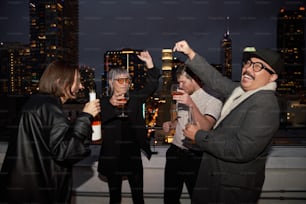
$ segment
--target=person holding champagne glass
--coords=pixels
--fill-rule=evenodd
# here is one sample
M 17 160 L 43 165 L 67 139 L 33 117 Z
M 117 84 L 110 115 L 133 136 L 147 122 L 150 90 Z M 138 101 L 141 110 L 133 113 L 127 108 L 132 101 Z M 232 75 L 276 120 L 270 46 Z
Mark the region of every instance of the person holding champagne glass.
M 192 196 L 193 188 L 195 184 L 202 156 L 202 152 L 189 149 L 182 145 L 185 137 L 182 130 L 183 130 L 188 122 L 192 122 L 190 117 L 192 116 L 194 121 L 198 122 L 203 130 L 208 130 L 213 127 L 221 112 L 222 104 L 221 100 L 209 94 L 204 90 L 201 82 L 197 76 L 192 72 L 191 72 L 187 66 L 183 65 L 178 68 L 176 73 L 178 84 L 177 88 L 173 88 L 172 96 L 176 103 L 176 115 L 174 120 L 165 122 L 163 124 L 163 129 L 166 133 L 175 129 L 173 141 L 166 153 L 166 161 L 164 181 L 164 204 L 178 204 L 180 199 L 184 183 L 185 183 L 190 197 Z
M 98 171 L 101 177 L 107 180 L 109 189 L 110 197 L 109 203 L 121 203 L 121 190 L 123 178 L 127 178 L 131 189 L 133 202 L 139 204 L 144 203 L 143 192 L 143 169 L 141 157 L 141 150 L 149 160 L 152 153 L 150 149 L 150 144 L 147 136 L 147 132 L 142 110 L 143 104 L 147 99 L 158 88 L 160 72 L 160 69 L 155 68 L 151 57 L 148 51 L 139 52 L 138 58 L 146 63 L 147 71 L 147 76 L 145 86 L 138 90 L 129 91 L 129 99 L 125 98 L 125 94 L 129 88 L 131 80 L 128 70 L 119 67 L 110 69 L 107 78 L 109 86 L 109 96 L 102 97 L 101 101 L 102 111 L 102 127 L 104 131 L 103 136 L 103 140 L 99 157 L 98 166 Z M 124 111 L 127 117 L 120 117 L 123 104 L 124 106 Z

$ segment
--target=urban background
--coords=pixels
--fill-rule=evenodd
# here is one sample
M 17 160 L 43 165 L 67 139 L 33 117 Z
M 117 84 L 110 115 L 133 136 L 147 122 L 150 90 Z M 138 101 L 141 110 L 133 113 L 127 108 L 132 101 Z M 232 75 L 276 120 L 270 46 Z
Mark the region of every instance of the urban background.
M 178 65 L 185 62 L 184 56 L 177 53 L 173 53 L 171 49 L 176 41 L 186 39 L 195 50 L 207 58 L 216 69 L 234 81 L 240 81 L 241 63 L 244 51 L 268 47 L 277 51 L 281 54 L 285 62 L 285 72 L 280 76 L 277 93 L 282 111 L 280 129 L 274 140 L 274 145 L 306 145 L 306 125 L 305 34 L 305 1 L 218 1 L 206 0 L 185 1 L 181 0 L 155 1 L 104 1 L 30 0 L 25 3 L 24 1 L 1 1 L 0 25 L 2 29 L 0 36 L 0 95 L 1 99 L 0 112 L 0 140 L 7 141 L 16 129 L 18 121 L 18 112 L 29 95 L 36 93 L 39 79 L 47 64 L 57 59 L 63 59 L 79 65 L 85 90 L 79 94 L 79 99 L 64 105 L 68 117 L 73 117 L 78 114 L 82 106 L 88 99 L 88 89 L 95 87 L 101 97 L 107 93 L 108 85 L 105 78 L 108 71 L 113 67 L 119 66 L 128 70 L 133 78 L 132 89 L 138 89 L 143 85 L 145 74 L 145 65 L 135 56 L 142 50 L 149 50 L 153 57 L 156 65 L 161 68 L 162 75 L 159 88 L 156 92 L 143 106 L 144 116 L 147 120 L 148 132 L 148 137 L 154 137 L 155 141 L 162 145 L 165 141 L 164 135 L 154 135 L 161 126 L 162 122 L 170 118 L 169 110 L 172 103 L 168 87 L 175 81 L 175 71 Z

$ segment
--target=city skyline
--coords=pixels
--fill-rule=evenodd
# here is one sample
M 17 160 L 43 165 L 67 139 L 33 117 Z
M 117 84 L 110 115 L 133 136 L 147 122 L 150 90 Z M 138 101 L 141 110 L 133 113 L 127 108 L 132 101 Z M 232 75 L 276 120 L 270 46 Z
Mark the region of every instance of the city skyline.
M 168 64 L 162 58 L 162 50 L 168 50 L 175 61 L 179 62 L 184 61 L 184 55 L 180 53 L 172 53 L 172 47 L 176 41 L 184 39 L 188 41 L 192 48 L 201 55 L 205 56 L 211 64 L 219 65 L 222 64 L 221 52 L 223 48 L 229 48 L 230 53 L 224 52 L 225 56 L 230 61 L 233 55 L 233 80 L 240 80 L 234 75 L 240 75 L 242 52 L 245 46 L 251 47 L 262 48 L 268 47 L 273 49 L 284 48 L 284 53 L 290 54 L 293 67 L 291 76 L 287 75 L 286 79 L 294 79 L 284 83 L 284 93 L 295 93 L 297 86 L 292 83 L 298 78 L 301 82 L 301 70 L 304 66 L 297 66 L 296 62 L 300 62 L 300 65 L 304 64 L 304 61 L 295 61 L 301 56 L 305 57 L 303 49 L 297 53 L 301 55 L 296 55 L 297 50 L 301 50 L 304 34 L 301 30 L 305 19 L 304 13 L 296 15 L 291 15 L 290 12 L 281 12 L 284 17 L 278 16 L 279 12 L 278 8 L 268 8 L 266 11 L 269 15 L 259 17 L 251 16 L 254 14 L 242 14 L 235 17 L 232 24 L 231 22 L 234 16 L 217 13 L 213 16 L 207 15 L 207 19 L 200 15 L 201 9 L 211 6 L 215 2 L 198 0 L 199 1 L 192 1 L 189 6 L 194 8 L 194 17 L 188 16 L 183 17 L 178 14 L 171 17 L 168 12 L 166 16 L 159 14 L 155 17 L 152 12 L 147 13 L 145 9 L 141 13 L 146 14 L 143 18 L 142 24 L 147 25 L 144 27 L 136 24 L 140 22 L 130 15 L 118 13 L 109 14 L 116 8 L 125 8 L 128 10 L 121 1 L 100 1 L 100 5 L 104 10 L 108 8 L 109 12 L 104 14 L 104 17 L 99 17 L 94 13 L 85 15 L 84 10 L 88 4 L 84 1 L 80 1 L 80 16 L 74 22 L 80 22 L 79 36 L 80 56 L 79 65 L 86 68 L 84 72 L 89 68 L 94 68 L 91 73 L 95 72 L 95 80 L 98 94 L 101 91 L 103 79 L 101 75 L 105 74 L 104 69 L 108 70 L 104 63 L 104 55 L 110 51 L 117 54 L 124 50 L 128 53 L 136 51 L 138 52 L 142 49 L 148 49 L 152 55 L 155 61 L 157 66 L 161 67 L 161 62 Z M 16 40 L 3 40 L 5 35 L 0 34 L 0 41 L 9 42 L 4 45 L 1 54 L 3 61 L 2 67 L 5 72 L 4 76 L 11 76 L 7 79 L 3 77 L 1 81 L 3 86 L 4 93 L 7 89 L 9 94 L 7 99 L 11 100 L 13 95 L 24 94 L 23 90 L 31 90 L 26 92 L 31 94 L 38 90 L 36 85 L 38 81 L 38 76 L 30 66 L 27 72 L 26 68 L 30 64 L 22 59 L 41 59 L 42 62 L 34 64 L 33 66 L 40 65 L 46 62 L 40 54 L 53 57 L 59 57 L 59 59 L 68 59 L 68 57 L 63 57 L 62 53 L 56 54 L 48 51 L 58 51 L 65 50 L 66 47 L 53 42 L 63 42 L 63 29 L 54 29 L 58 24 L 60 28 L 68 22 L 69 17 L 62 14 L 62 8 L 65 8 L 73 12 L 78 13 L 78 9 L 70 9 L 62 5 L 73 1 L 50 0 L 54 3 L 47 1 L 31 1 L 31 14 L 26 19 L 26 15 L 20 14 L 27 23 L 31 20 L 30 34 L 25 31 L 19 32 L 13 32 L 8 28 L 16 28 L 17 23 L 6 27 L 3 26 L 6 36 L 14 39 L 26 35 L 29 42 L 25 42 Z M 296 111 L 296 110 L 305 108 L 304 103 L 305 99 L 298 101 L 293 101 L 297 97 L 293 98 L 280 97 L 283 110 L 281 118 L 285 126 L 288 122 L 299 125 L 306 121 L 298 122 L 294 120 L 296 112 L 301 113 L 304 111 Z M 184 1 L 158 1 L 160 8 L 164 10 L 163 6 L 171 8 L 183 7 Z M 271 1 L 251 1 L 251 6 L 256 6 L 255 11 L 263 9 L 265 5 L 271 4 Z M 150 3 L 143 1 L 128 1 L 129 6 L 134 5 L 139 8 L 149 7 Z M 171 62 L 171 73 L 163 73 L 163 84 L 165 84 L 165 78 L 176 78 L 171 75 L 175 67 Z M 204 24 L 203 19 L 206 19 L 206 24 L 215 25 L 215 30 L 209 26 L 197 30 L 197 23 Z M 87 83 L 86 87 L 93 86 L 93 74 L 89 78 L 87 74 L 83 77 Z M 288 112 L 285 112 L 289 106 L 289 99 L 294 110 L 290 110 L 293 114 L 292 120 L 288 120 Z M 101 37 L 94 46 L 91 42 L 97 39 L 89 37 L 93 31 Z M 255 40 L 253 44 L 244 45 L 237 43 L 237 37 L 243 42 L 247 40 Z M 42 49 L 38 51 L 39 55 L 30 55 L 34 52 L 27 48 L 35 48 L 40 45 Z M 0 17 L 0 23 L 4 21 L 8 23 L 12 20 L 8 14 L 7 17 Z M 223 7 L 232 6 L 239 3 L 223 1 Z M 23 5 L 21 1 L 11 1 L 6 5 L 19 5 Z M 284 19 L 301 19 L 301 15 L 303 20 L 295 21 L 290 20 L 283 24 L 278 20 L 287 21 Z M 101 29 L 94 25 L 94 23 L 102 23 L 106 28 Z M 203 47 L 202 43 L 210 37 L 209 45 Z M 142 78 L 143 67 L 139 67 L 141 71 L 136 75 Z M 245 7 L 238 7 L 245 12 L 251 11 Z M 235 22 L 247 23 L 247 28 L 244 23 L 238 27 Z M 164 28 L 156 31 L 151 30 L 159 26 Z M 231 38 L 231 43 L 222 43 L 222 39 L 227 41 Z M 117 57 L 115 57 L 114 67 L 118 65 Z M 291 42 L 287 45 L 276 41 L 287 42 Z M 231 64 L 224 61 L 230 70 Z M 255 42 L 266 42 L 257 46 Z M 9 80 L 13 83 L 6 85 L 5 82 Z M 38 34 L 38 39 L 30 38 Z M 10 47 L 7 51 L 5 47 L 6 44 Z M 68 41 L 74 45 L 72 38 Z M 87 99 L 87 95 L 83 93 L 84 99 Z M 7 62 L 11 62 L 15 66 L 11 66 Z M 195 5 L 201 7 L 196 10 Z M 237 54 L 237 47 L 239 47 L 239 54 Z M 54 38 L 49 36 L 54 33 Z M 53 20 L 59 20 L 59 22 L 53 22 Z M 43 45 L 49 43 L 49 47 Z M 131 62 L 132 68 L 135 62 Z M 29 89 L 30 85 L 35 89 Z M 103 48 L 101 42 L 105 43 Z M 125 29 L 127 32 L 120 32 Z M 128 59 L 123 62 L 130 62 Z M 244 33 L 249 33 L 248 37 Z M 186 35 L 180 39 L 178 37 Z M 94 60 L 98 60 L 95 65 Z M 164 41 L 159 42 L 160 38 Z M 86 25 L 88 29 L 83 28 Z M 148 42 L 146 39 L 152 39 Z M 163 98 L 159 101 L 165 101 Z M 180 24 L 185 21 L 184 25 Z M 12 57 L 14 54 L 17 58 Z M 267 11 L 271 11 L 272 15 Z M 269 23 L 265 23 L 268 19 Z M 152 45 L 147 47 L 144 45 Z M 26 84 L 23 82 L 31 82 Z M 170 46 L 163 46 L 166 44 Z
M 259 1 L 251 0 L 246 2 L 240 1 L 214 1 L 210 0 L 184 1 L 129 1 L 79 1 L 79 64 L 96 68 L 96 78 L 99 82 L 104 67 L 103 56 L 107 50 L 119 50 L 125 48 L 149 50 L 155 61 L 157 66 L 161 67 L 161 49 L 166 48 L 172 48 L 176 41 L 186 39 L 195 50 L 207 58 L 210 63 L 221 63 L 220 54 L 220 44 L 228 25 L 233 46 L 233 80 L 240 80 L 240 64 L 243 47 L 254 46 L 258 48 L 276 48 L 276 25 L 278 10 L 283 7 L 291 9 L 296 8 L 306 1 Z M 17 41 L 29 43 L 29 16 L 27 3 L 20 1 L 1 1 L 1 11 L 0 24 L 4 31 L 0 35 L 0 41 Z M 179 53 L 174 54 L 181 58 L 185 58 Z M 226 17 L 230 17 L 227 24 Z

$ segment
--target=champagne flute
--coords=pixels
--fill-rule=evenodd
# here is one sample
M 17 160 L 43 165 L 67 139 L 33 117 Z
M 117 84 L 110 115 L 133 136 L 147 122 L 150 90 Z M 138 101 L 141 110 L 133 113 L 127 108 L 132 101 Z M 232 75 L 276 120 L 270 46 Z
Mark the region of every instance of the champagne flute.
M 127 104 L 123 104 L 123 105 L 118 106 L 121 107 L 121 112 L 119 116 L 118 114 L 118 117 L 123 118 L 129 117 L 128 116 L 125 112 L 125 105 Z M 127 102 L 129 99 L 129 90 L 127 89 L 126 93 L 123 94 L 124 98 L 119 99 L 119 101 L 121 101 L 127 103 Z

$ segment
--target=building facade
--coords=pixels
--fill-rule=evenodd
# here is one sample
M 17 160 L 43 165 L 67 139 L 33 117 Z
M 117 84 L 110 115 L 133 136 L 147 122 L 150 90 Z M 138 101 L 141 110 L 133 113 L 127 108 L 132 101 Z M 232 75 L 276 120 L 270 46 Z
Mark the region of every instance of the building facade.
M 282 9 L 279 11 L 277 23 L 277 45 L 278 49 L 284 60 L 285 66 L 285 72 L 281 78 L 281 82 L 279 85 L 278 91 L 281 93 L 296 93 L 305 87 L 304 82 L 305 56 L 305 7 L 302 6 L 295 10 Z
M 0 91 L 1 95 L 7 94 L 8 95 L 24 95 L 30 92 L 30 84 L 28 83 L 30 76 L 30 71 L 29 67 L 27 63 L 29 58 L 30 52 L 28 45 L 23 44 L 18 42 L 8 42 L 6 43 L 1 43 L 0 48 L 0 57 L 1 61 L 0 68 Z
M 29 4 L 30 24 L 30 63 L 32 76 L 30 81 L 32 90 L 34 93 L 37 89 L 38 81 L 46 66 L 54 60 L 64 60 L 74 64 L 78 64 L 78 1 L 46 0 L 42 1 L 34 0 L 30 0 Z

